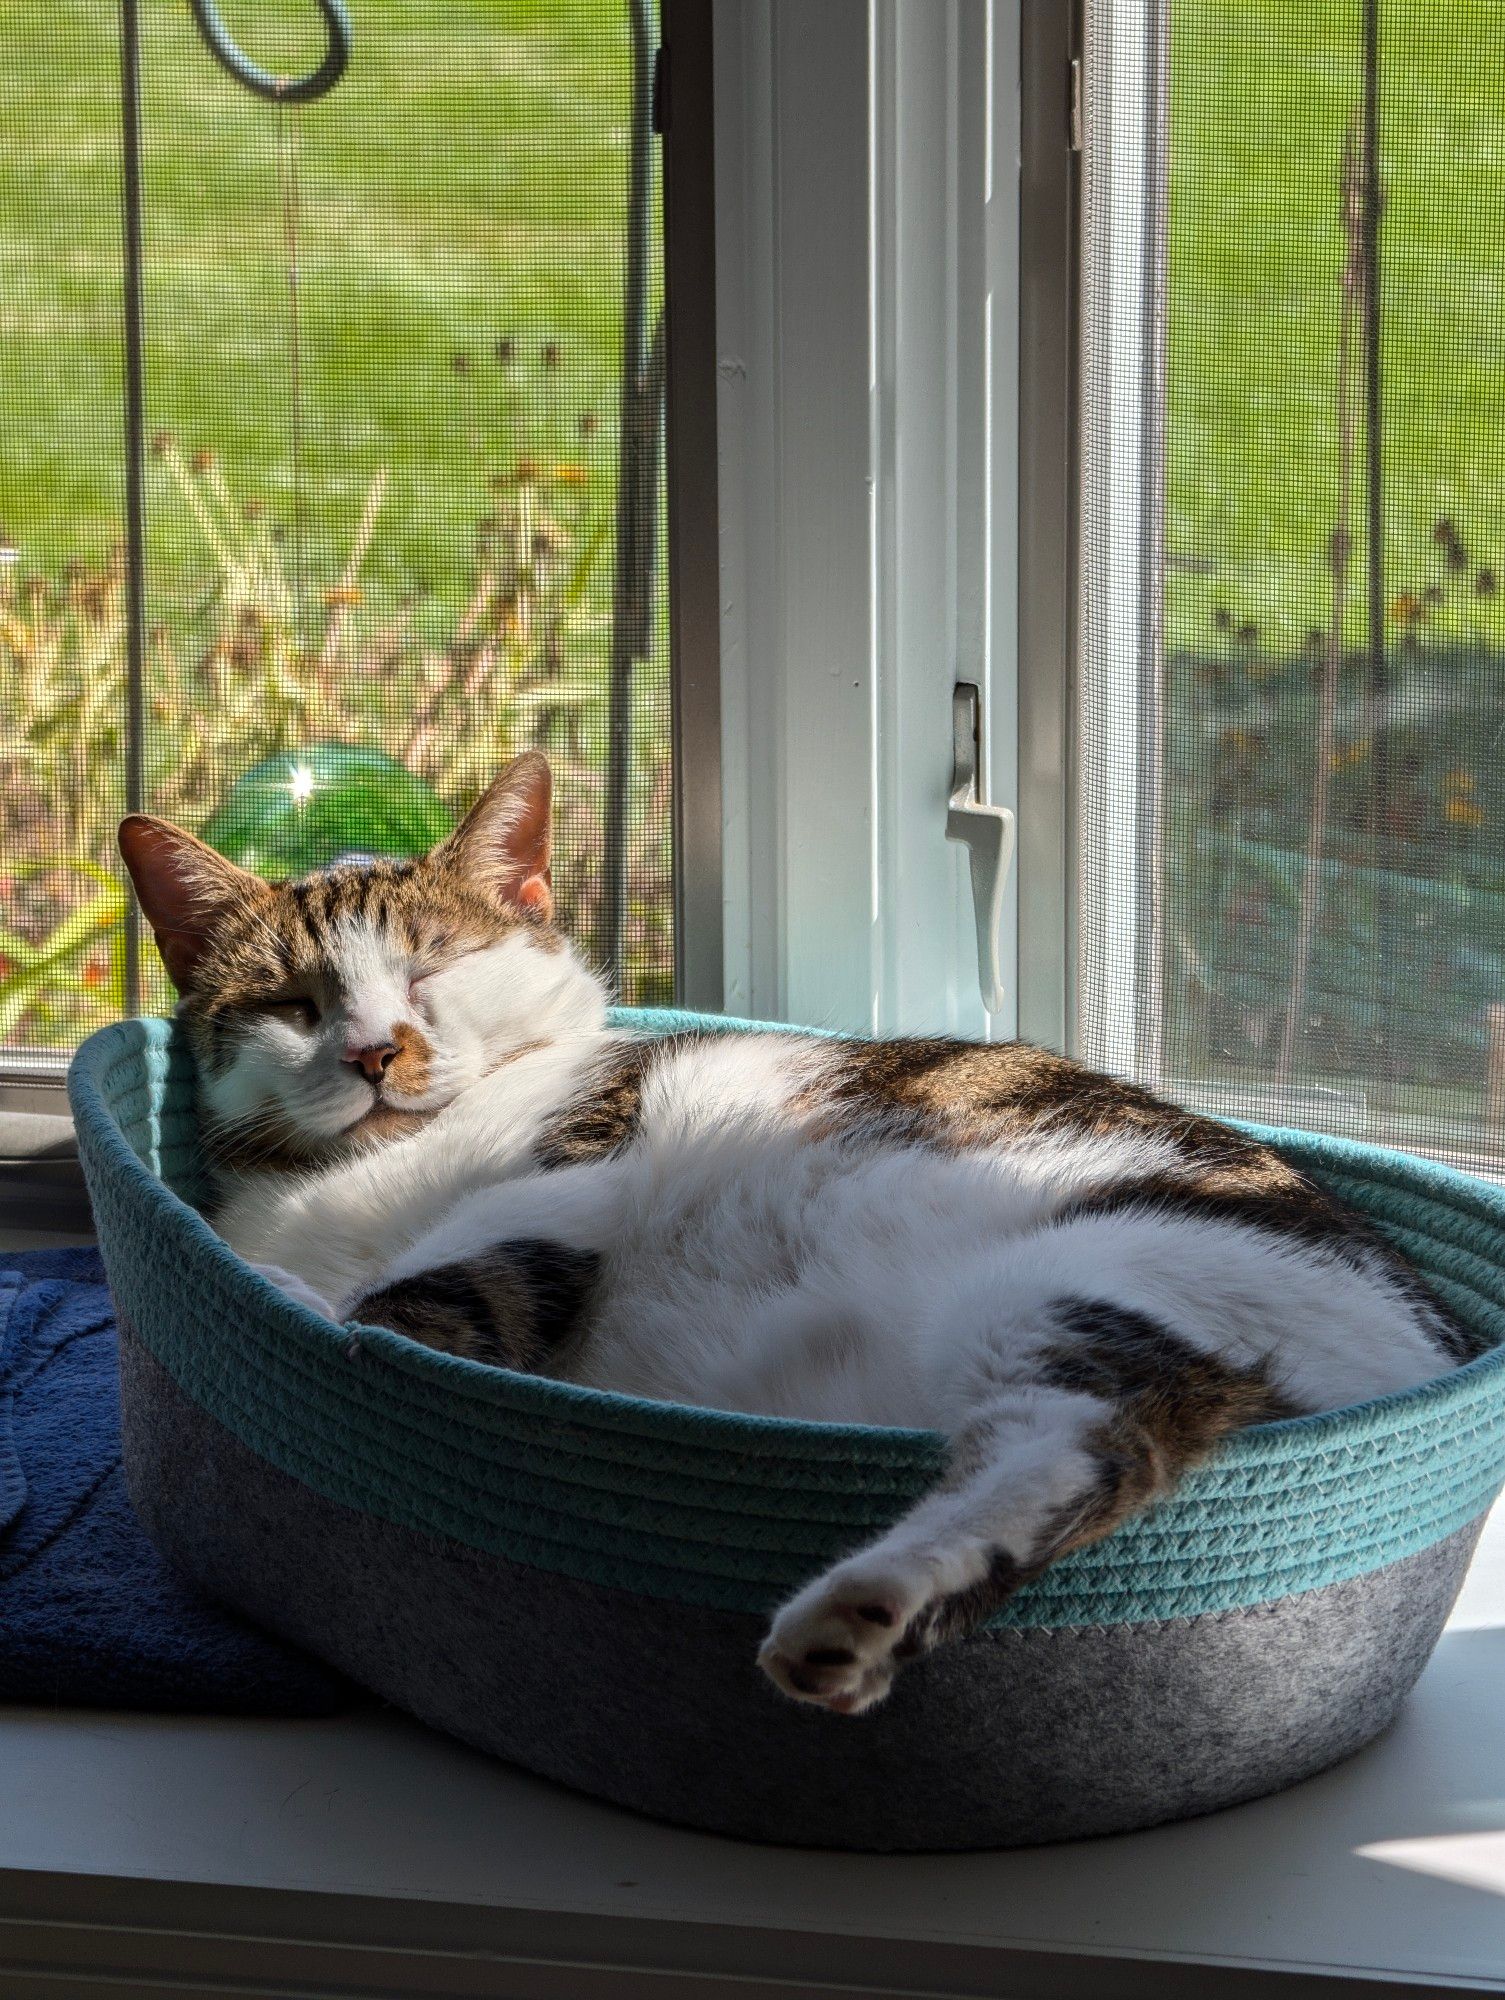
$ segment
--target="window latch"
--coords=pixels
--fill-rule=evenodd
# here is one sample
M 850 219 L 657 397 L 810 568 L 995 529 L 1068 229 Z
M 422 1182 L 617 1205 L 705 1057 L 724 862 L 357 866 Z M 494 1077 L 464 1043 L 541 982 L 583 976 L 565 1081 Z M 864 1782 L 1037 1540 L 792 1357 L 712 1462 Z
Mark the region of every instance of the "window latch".
M 968 849 L 976 931 L 979 984 L 983 1005 L 990 1015 L 1000 1012 L 1005 1004 L 998 958 L 1004 887 L 1014 847 L 1015 823 L 1012 811 L 986 803 L 980 744 L 980 693 L 976 684 L 959 683 L 953 689 L 953 769 L 946 822 L 946 838 L 964 844 Z

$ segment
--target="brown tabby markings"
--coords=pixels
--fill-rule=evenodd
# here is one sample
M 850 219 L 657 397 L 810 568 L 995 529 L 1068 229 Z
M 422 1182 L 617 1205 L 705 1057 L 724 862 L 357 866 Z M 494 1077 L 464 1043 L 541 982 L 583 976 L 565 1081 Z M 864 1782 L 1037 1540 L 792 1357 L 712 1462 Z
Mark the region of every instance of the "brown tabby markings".
M 494 1246 L 484 1254 L 386 1285 L 357 1302 L 350 1317 L 360 1322 L 383 1326 L 429 1346 L 488 1364 L 530 1373 L 555 1372 L 561 1350 L 579 1330 L 600 1265 L 596 1255 L 539 1239 L 523 1239 Z
M 983 1147 L 1024 1130 L 1054 1127 L 1102 1138 L 1137 1133 L 1173 1139 L 1191 1162 L 1203 1154 L 1219 1169 L 1226 1191 L 1275 1191 L 1321 1197 L 1309 1181 L 1270 1149 L 1212 1120 L 1183 1112 L 1138 1086 L 1098 1074 L 1065 1057 L 1023 1043 L 981 1044 L 922 1038 L 873 1043 L 841 1043 L 833 1095 L 892 1125 L 900 1134 L 964 1150 Z
M 438 966 L 465 952 L 493 944 L 522 926 L 544 943 L 547 927 L 539 919 L 495 902 L 433 859 L 407 861 L 386 861 L 336 867 L 302 880 L 258 885 L 229 908 L 208 941 L 184 1000 L 187 1018 L 212 1058 L 217 1031 L 232 1025 L 237 1014 L 282 1000 L 306 996 L 324 1004 L 335 998 L 328 974 L 329 938 L 345 918 L 364 919 L 401 942 L 419 962 Z
M 419 965 L 436 969 L 458 955 L 497 943 L 512 931 L 525 927 L 536 943 L 562 948 L 564 940 L 535 914 L 500 904 L 434 856 L 414 861 L 383 861 L 335 867 L 296 881 L 251 885 L 224 910 L 196 966 L 181 1007 L 199 1061 L 207 1068 L 221 1068 L 230 1059 L 235 1033 L 247 1018 L 268 1006 L 307 997 L 323 1012 L 340 998 L 329 965 L 330 936 L 344 919 L 362 919 L 401 942 Z M 311 1152 L 328 1158 L 328 1142 L 312 1149 L 284 1122 L 245 1138 L 208 1131 L 207 1144 L 218 1166 L 289 1170 L 306 1164 Z M 416 1130 L 433 1114 L 378 1104 L 333 1150 L 358 1150 Z M 389 1071 L 395 1088 L 416 1095 L 428 1088 L 432 1050 L 416 1025 L 394 1024 L 398 1054 Z
M 1063 1338 L 1047 1352 L 1038 1379 L 1060 1389 L 1094 1396 L 1116 1407 L 1086 1440 L 1100 1461 L 1095 1489 L 1046 1529 L 1037 1547 L 1022 1561 L 1002 1549 L 994 1550 L 986 1577 L 969 1588 L 930 1603 L 909 1623 L 895 1652 L 902 1659 L 964 1635 L 1061 1557 L 1104 1537 L 1166 1493 L 1224 1437 L 1245 1427 L 1297 1413 L 1261 1365 L 1243 1368 L 1201 1351 L 1145 1315 L 1095 1301 L 1065 1301 L 1058 1312 Z M 997 1457 L 989 1425 L 983 1421 L 956 1442 L 945 1486 L 963 1486 Z
M 1423 1315 L 1446 1354 L 1464 1361 L 1484 1350 L 1478 1339 L 1441 1310 L 1429 1288 L 1371 1224 L 1336 1200 L 1270 1147 L 1216 1120 L 1181 1110 L 1140 1087 L 1092 1072 L 1061 1056 L 1020 1043 L 977 1045 L 937 1038 L 840 1045 L 835 1101 L 861 1107 L 889 1137 L 968 1151 L 1027 1130 L 1059 1129 L 1101 1138 L 1138 1133 L 1170 1141 L 1181 1157 L 1177 1168 L 1112 1185 L 1075 1203 L 1060 1219 L 1137 1209 L 1194 1219 L 1238 1222 L 1319 1246 L 1348 1263 L 1380 1268 Z
M 839 1044 L 835 1073 L 816 1090 L 837 1106 L 850 1107 L 885 1139 L 969 1151 L 1030 1131 L 1064 1130 L 1099 1137 L 1141 1133 L 1170 1141 L 1180 1156 L 1179 1167 L 1117 1184 L 1074 1203 L 1061 1219 L 1130 1209 L 1237 1222 L 1312 1243 L 1350 1262 L 1377 1267 L 1419 1307 L 1442 1347 L 1462 1359 L 1477 1351 L 1416 1274 L 1377 1233 L 1275 1152 L 1250 1136 L 1164 1103 L 1140 1088 L 1086 1071 L 1067 1059 L 1021 1044 L 982 1046 L 942 1040 Z M 1061 1335 L 1030 1379 L 1099 1398 L 1113 1411 L 1084 1441 L 1099 1465 L 1094 1489 L 1051 1525 L 1023 1559 L 997 1548 L 981 1581 L 927 1605 L 910 1620 L 893 1650 L 899 1660 L 966 1633 L 1059 1558 L 1106 1535 L 1167 1492 L 1224 1437 L 1245 1427 L 1296 1413 L 1265 1365 L 1245 1368 L 1201 1351 L 1149 1317 L 1101 1302 L 1077 1298 L 1057 1308 Z M 997 1458 L 986 1421 L 955 1442 L 946 1485 L 963 1486 Z M 848 1666 L 856 1655 L 841 1649 L 816 1649 L 802 1661 L 809 1668 Z M 795 1672 L 793 1684 L 812 1694 L 818 1685 Z M 875 1618 L 882 1607 L 858 1607 L 858 1616 Z
M 638 1131 L 645 1079 L 656 1062 L 693 1041 L 691 1036 L 669 1036 L 653 1042 L 626 1042 L 614 1045 L 586 1079 L 582 1087 L 541 1132 L 533 1148 L 535 1163 L 540 1170 L 597 1162 L 625 1148 Z
M 1199 1349 L 1148 1317 L 1124 1308 L 1083 1300 L 1066 1301 L 1057 1313 L 1066 1338 L 1047 1354 L 1045 1378 L 1054 1387 L 1096 1396 L 1116 1407 L 1093 1439 L 1104 1458 L 1101 1487 L 1074 1521 L 1061 1524 L 1050 1538 L 1050 1558 L 1099 1537 L 1162 1494 L 1205 1457 L 1222 1437 L 1248 1426 L 1296 1414 L 1296 1407 L 1273 1379 L 1267 1362 L 1243 1366 Z

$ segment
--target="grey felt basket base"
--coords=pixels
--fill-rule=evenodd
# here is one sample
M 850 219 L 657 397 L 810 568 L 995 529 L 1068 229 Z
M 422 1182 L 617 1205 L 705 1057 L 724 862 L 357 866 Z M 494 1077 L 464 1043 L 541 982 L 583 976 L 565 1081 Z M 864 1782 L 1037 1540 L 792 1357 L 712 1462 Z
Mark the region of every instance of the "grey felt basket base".
M 1245 1611 L 1149 1625 L 985 1632 L 912 1665 L 881 1709 L 842 1720 L 785 1701 L 753 1665 L 762 1622 L 572 1581 L 382 1521 L 323 1498 L 255 1455 L 191 1400 L 122 1326 L 122 1386 L 126 1466 L 132 1497 L 151 1537 L 199 1585 L 428 1723 L 549 1778 L 666 1820 L 758 1840 L 869 1850 L 943 1850 L 1016 1845 L 1119 1831 L 1206 1812 L 1285 1787 L 1354 1752 L 1386 1726 L 1426 1662 L 1462 1582 L 1480 1525 L 1371 1575 Z

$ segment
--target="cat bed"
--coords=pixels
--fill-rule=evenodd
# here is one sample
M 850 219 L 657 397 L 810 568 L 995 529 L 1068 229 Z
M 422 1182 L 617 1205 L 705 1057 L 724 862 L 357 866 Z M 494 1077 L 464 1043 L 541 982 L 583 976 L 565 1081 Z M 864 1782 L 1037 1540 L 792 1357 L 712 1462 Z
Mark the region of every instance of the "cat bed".
M 1244 1432 L 1154 1511 L 1054 1567 L 973 1637 L 912 1664 L 880 1708 L 844 1719 L 784 1700 L 754 1665 L 768 1616 L 799 1584 L 894 1521 L 941 1471 L 943 1442 L 931 1433 L 741 1417 L 581 1390 L 436 1353 L 379 1328 L 333 1328 L 282 1296 L 235 1257 L 201 1219 L 191 1054 L 171 1023 L 146 1019 L 95 1033 L 73 1062 L 71 1095 L 104 1258 L 119 1310 L 125 1454 L 131 1495 L 150 1536 L 195 1584 L 429 1723 L 550 1778 L 665 1819 L 761 1840 L 876 1850 L 979 1848 L 1117 1831 L 1204 1812 L 1284 1787 L 1355 1751 L 1385 1727 L 1426 1663 L 1461 1583 L 1483 1516 L 1505 1477 L 1505 1348 L 1405 1395 Z M 1505 1337 L 1505 1193 L 1448 1169 L 1356 1143 L 1281 1131 L 1263 1136 L 1381 1226 L 1492 1344 Z M 728 1023 L 657 1013 L 622 1017 L 652 1030 Z

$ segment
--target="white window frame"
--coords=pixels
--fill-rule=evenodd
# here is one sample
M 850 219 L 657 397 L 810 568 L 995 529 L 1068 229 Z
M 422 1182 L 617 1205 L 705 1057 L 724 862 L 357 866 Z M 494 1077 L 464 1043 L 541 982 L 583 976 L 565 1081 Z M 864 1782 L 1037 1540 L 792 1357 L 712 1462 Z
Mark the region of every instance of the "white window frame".
M 1039 27 L 1018 1 L 821 0 L 821 5 L 717 0 L 715 84 L 719 389 L 725 1002 L 728 1012 L 869 1032 L 931 1031 L 1066 1040 L 1062 856 L 1065 630 L 1037 669 L 1052 687 L 1053 747 L 1033 743 L 1021 789 L 1019 635 L 1021 39 Z M 999 954 L 1007 1005 L 990 1018 L 979 995 L 973 906 L 964 850 L 945 839 L 953 685 L 969 680 L 982 689 L 988 796 L 1020 819 L 1019 858 L 1008 884 Z M 1038 914 L 1021 991 L 1020 902 Z M 1026 794 L 1046 794 L 1047 840 Z M 1067 129 L 1062 105 L 1055 139 L 1063 170 Z
M 1093 959 L 1090 976 L 1099 996 L 1091 1056 L 1099 1066 L 1153 1085 L 1163 1083 L 1160 941 L 1158 935 L 1160 662 L 1162 658 L 1164 505 L 1165 242 L 1153 224 L 1166 208 L 1167 151 L 1164 131 L 1168 22 L 1162 0 L 1118 0 L 1086 17 L 1081 115 L 1102 143 L 1089 150 L 1082 194 L 1081 252 L 1095 306 L 1081 337 L 1081 467 L 1081 489 L 1106 518 L 1091 524 L 1098 558 L 1089 578 L 1081 565 L 1078 614 L 1084 661 L 1104 680 L 1091 707 L 1089 768 L 1102 793 L 1079 841 L 1080 906 Z M 1134 884 L 1126 912 L 1125 878 Z

